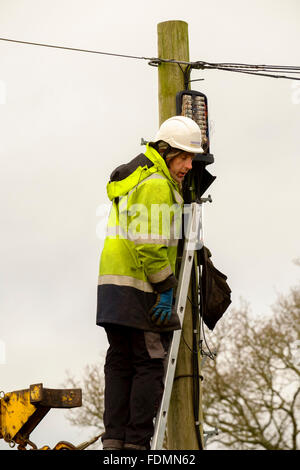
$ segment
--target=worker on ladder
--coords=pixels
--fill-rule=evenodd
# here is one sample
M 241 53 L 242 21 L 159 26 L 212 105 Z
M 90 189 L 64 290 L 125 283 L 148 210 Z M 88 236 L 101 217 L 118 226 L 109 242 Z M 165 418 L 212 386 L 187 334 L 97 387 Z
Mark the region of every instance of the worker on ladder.
M 163 391 L 164 364 L 173 331 L 180 328 L 180 321 L 172 308 L 174 289 L 178 283 L 174 274 L 177 254 L 178 232 L 177 223 L 181 224 L 183 201 L 181 194 L 181 185 L 185 176 L 192 167 L 192 161 L 195 154 L 202 153 L 200 128 L 192 119 L 181 116 L 173 116 L 162 124 L 153 141 L 147 144 L 146 151 L 114 170 L 107 186 L 108 196 L 112 203 L 100 264 L 98 286 L 97 325 L 105 328 L 109 344 L 104 369 L 105 376 L 104 433 L 102 440 L 104 450 L 118 450 L 122 449 L 145 450 L 150 449 L 150 442 L 153 435 L 153 421 L 159 406 Z

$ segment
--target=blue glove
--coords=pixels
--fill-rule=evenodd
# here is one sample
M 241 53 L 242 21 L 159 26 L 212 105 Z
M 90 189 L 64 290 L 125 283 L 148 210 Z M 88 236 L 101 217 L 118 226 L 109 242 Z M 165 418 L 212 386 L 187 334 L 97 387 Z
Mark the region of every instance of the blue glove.
M 173 289 L 171 288 L 166 291 L 158 294 L 158 304 L 157 302 L 151 312 L 152 316 L 151 317 L 152 321 L 158 325 L 167 324 L 171 317 L 172 312 L 173 294 Z

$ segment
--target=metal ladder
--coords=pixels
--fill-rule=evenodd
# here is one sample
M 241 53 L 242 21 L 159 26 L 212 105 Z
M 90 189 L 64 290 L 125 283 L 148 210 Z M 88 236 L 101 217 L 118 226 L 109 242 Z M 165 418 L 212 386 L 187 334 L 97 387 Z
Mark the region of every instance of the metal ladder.
M 175 310 L 179 318 L 182 326 L 184 315 L 187 299 L 190 280 L 192 267 L 194 259 L 194 251 L 202 248 L 203 244 L 202 215 L 202 203 L 208 201 L 212 202 L 209 195 L 208 198 L 201 198 L 200 202 L 193 202 L 190 206 L 190 214 L 189 214 L 181 264 L 175 302 Z M 165 376 L 164 381 L 164 390 L 159 410 L 155 419 L 155 427 L 151 445 L 151 450 L 159 450 L 163 448 L 163 444 L 171 395 L 175 373 L 177 359 L 181 336 L 181 330 L 176 330 L 173 334 L 173 338 L 169 350 Z

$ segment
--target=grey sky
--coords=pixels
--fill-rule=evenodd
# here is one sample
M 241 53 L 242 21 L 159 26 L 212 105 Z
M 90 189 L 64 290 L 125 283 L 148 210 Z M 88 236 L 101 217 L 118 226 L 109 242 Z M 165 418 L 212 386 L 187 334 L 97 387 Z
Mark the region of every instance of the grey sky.
M 60 388 L 68 370 L 79 378 L 85 365 L 97 362 L 106 349 L 106 341 L 102 330 L 95 325 L 97 275 L 102 243 L 97 237 L 97 207 L 107 202 L 106 183 L 113 168 L 141 153 L 140 138 L 150 139 L 158 128 L 157 70 L 141 61 L 5 43 L 0 41 L 0 84 L 1 174 L 0 189 L 1 195 L 0 340 L 5 347 L 5 361 L 0 362 L 0 390 L 9 391 L 28 387 L 32 383 L 42 382 L 48 388 Z M 193 88 L 207 94 L 211 127 L 211 149 L 216 161 L 209 169 L 218 178 L 209 190 L 214 202 L 205 207 L 205 244 L 212 250 L 214 264 L 228 276 L 234 306 L 238 306 L 240 296 L 249 302 L 255 315 L 268 314 L 278 292 L 284 293 L 299 280 L 299 269 L 291 262 L 299 256 L 299 192 L 300 146 L 299 142 L 300 82 L 248 76 L 218 71 L 194 71 L 192 78 L 205 78 L 204 82 L 195 82 Z M 0 0 L 0 37 L 144 56 L 157 56 L 157 22 L 179 18 L 189 24 L 190 60 L 299 65 L 300 5 L 296 0 L 204 1 L 142 1 Z M 68 426 L 62 410 L 52 410 L 31 436 L 38 445 L 53 444 L 62 439 L 78 443 L 90 437 L 90 431 L 79 431 Z

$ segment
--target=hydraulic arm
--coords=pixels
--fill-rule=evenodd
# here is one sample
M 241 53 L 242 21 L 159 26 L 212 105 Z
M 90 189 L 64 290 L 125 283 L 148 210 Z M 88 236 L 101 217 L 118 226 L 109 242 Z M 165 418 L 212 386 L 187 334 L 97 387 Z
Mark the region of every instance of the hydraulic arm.
M 72 408 L 82 406 L 82 394 L 81 389 L 52 389 L 44 388 L 40 382 L 39 384 L 30 385 L 29 389 L 15 391 L 3 394 L 3 391 L 0 400 L 0 438 L 2 438 L 12 446 L 18 444 L 18 450 L 26 450 L 26 446 L 30 445 L 32 449 L 37 449 L 36 445 L 30 441 L 30 434 L 44 417 L 49 412 L 51 408 Z M 84 443 L 77 447 L 65 441 L 61 441 L 53 448 L 56 450 L 69 449 L 83 449 L 92 442 Z M 41 450 L 50 450 L 49 446 L 44 446 Z M 92 441 L 94 442 L 99 437 L 99 436 Z

